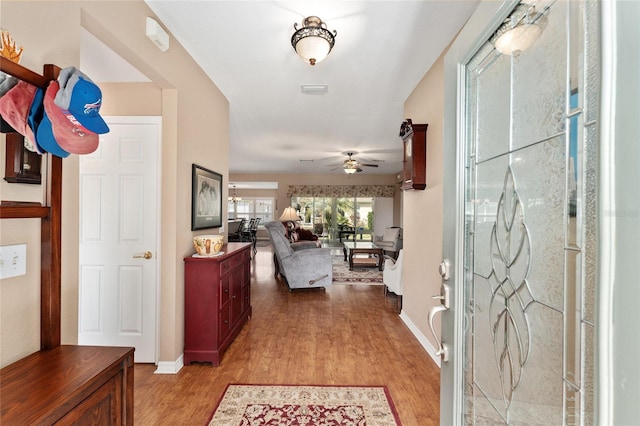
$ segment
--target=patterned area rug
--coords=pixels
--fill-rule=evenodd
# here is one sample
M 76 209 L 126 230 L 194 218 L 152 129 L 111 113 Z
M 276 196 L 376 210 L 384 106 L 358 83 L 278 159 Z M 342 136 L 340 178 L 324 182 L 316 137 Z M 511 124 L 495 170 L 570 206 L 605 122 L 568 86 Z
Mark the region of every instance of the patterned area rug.
M 386 387 L 305 386 L 273 385 L 269 386 L 251 385 L 229 385 L 208 423 L 209 426 L 247 426 L 251 425 L 272 426 L 288 425 L 293 426 L 331 426 L 335 425 L 380 426 L 398 426 L 400 422 L 394 405 Z
M 356 284 L 379 285 L 383 285 L 382 278 L 383 277 L 382 272 L 377 269 L 372 267 L 368 268 L 358 268 L 354 267 L 353 271 L 349 271 L 348 262 L 344 262 L 344 257 L 342 254 L 338 256 L 334 255 L 333 258 L 333 268 L 332 272 L 334 285 L 339 284 Z

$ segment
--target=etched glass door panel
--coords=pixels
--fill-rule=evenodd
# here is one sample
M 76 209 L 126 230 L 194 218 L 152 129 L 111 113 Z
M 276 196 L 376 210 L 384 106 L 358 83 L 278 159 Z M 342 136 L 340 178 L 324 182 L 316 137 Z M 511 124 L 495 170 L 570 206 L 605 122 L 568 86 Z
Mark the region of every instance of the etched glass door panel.
M 466 325 L 464 390 L 465 424 L 589 424 L 593 422 L 593 373 L 594 321 L 593 312 L 595 272 L 595 168 L 597 84 L 597 7 L 587 2 L 546 2 L 519 4 L 510 17 L 510 25 L 525 20 L 538 26 L 538 36 L 529 47 L 508 55 L 495 48 L 497 34 L 479 50 L 466 66 L 465 128 L 465 228 L 464 250 Z

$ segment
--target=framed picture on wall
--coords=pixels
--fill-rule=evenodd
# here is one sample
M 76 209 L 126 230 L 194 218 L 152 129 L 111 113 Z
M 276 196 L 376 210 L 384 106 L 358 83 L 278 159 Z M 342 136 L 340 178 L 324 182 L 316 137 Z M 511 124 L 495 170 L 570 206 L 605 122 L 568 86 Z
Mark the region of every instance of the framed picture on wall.
M 192 163 L 192 222 L 191 231 L 222 226 L 222 175 Z

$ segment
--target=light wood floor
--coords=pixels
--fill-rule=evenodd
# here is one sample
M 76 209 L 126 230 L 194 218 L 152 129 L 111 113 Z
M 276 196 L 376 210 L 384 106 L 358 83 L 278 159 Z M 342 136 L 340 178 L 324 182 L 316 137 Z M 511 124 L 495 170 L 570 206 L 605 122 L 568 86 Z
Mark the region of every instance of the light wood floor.
M 204 425 L 229 383 L 265 384 L 387 385 L 403 425 L 408 426 L 439 424 L 439 369 L 401 320 L 397 314 L 395 296 L 391 295 L 385 300 L 382 286 L 337 285 L 324 290 L 301 290 L 289 292 L 285 282 L 273 277 L 272 254 L 269 248 L 259 248 L 258 256 L 252 262 L 252 317 L 225 353 L 220 366 L 214 368 L 209 364 L 195 364 L 183 367 L 177 375 L 155 375 L 155 365 L 139 364 L 135 365 L 135 425 Z

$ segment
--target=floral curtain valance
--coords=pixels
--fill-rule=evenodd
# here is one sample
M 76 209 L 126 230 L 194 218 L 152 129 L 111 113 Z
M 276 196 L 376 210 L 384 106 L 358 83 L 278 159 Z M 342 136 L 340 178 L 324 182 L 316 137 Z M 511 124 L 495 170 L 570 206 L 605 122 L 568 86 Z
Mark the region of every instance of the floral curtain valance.
M 299 196 L 328 197 L 333 197 L 338 198 L 343 197 L 393 197 L 395 192 L 395 185 L 288 185 L 287 197 Z

